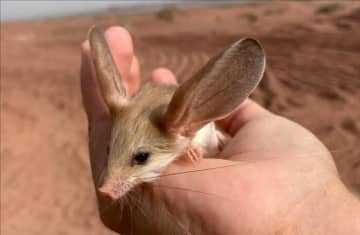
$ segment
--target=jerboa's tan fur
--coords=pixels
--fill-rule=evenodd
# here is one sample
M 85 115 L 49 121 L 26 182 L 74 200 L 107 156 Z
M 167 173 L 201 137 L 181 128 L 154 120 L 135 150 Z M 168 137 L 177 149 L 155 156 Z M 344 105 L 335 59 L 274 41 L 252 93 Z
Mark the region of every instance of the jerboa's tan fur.
M 117 158 L 109 158 L 108 171 L 115 177 L 126 178 L 130 176 L 138 178 L 149 178 L 159 174 L 152 174 L 151 169 L 156 165 L 159 170 L 168 165 L 170 160 L 182 154 L 184 150 L 190 143 L 190 139 L 181 137 L 176 133 L 170 133 L 165 130 L 162 120 L 165 112 L 173 94 L 176 90 L 176 86 L 170 85 L 156 85 L 152 83 L 147 83 L 135 97 L 130 100 L 128 105 L 119 110 L 114 117 L 114 123 L 110 146 L 110 156 L 117 154 Z M 129 167 L 131 164 L 131 156 L 138 150 L 156 153 L 156 156 L 152 157 L 146 165 Z M 130 181 L 135 178 L 129 178 Z

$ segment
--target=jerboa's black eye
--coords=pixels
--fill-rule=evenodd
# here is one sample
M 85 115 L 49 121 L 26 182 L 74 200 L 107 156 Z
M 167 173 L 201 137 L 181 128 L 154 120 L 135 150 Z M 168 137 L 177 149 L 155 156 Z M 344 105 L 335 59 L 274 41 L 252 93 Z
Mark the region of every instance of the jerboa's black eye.
M 150 153 L 148 152 L 137 152 L 134 156 L 134 163 L 138 165 L 142 165 L 145 164 L 150 156 Z

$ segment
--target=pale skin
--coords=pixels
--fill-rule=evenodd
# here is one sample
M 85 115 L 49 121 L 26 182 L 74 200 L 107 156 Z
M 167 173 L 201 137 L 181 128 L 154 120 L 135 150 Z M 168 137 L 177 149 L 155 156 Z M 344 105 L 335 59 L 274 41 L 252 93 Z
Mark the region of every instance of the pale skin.
M 313 134 L 298 124 L 270 112 L 248 98 L 236 112 L 218 123 L 232 138 L 220 154 L 213 159 L 201 159 L 194 162 L 183 159 L 172 164 L 164 174 L 202 170 L 190 173 L 161 177 L 152 183 L 151 196 L 168 209 L 188 232 L 195 234 L 360 234 L 360 204 L 357 198 L 348 191 L 340 179 L 331 154 Z M 100 175 L 106 165 L 107 156 L 106 149 L 112 123 L 107 109 L 98 90 L 88 42 L 82 44 L 81 82 L 84 105 L 89 123 L 90 159 L 93 177 L 96 188 L 100 185 Z M 125 29 L 120 27 L 111 27 L 104 33 L 128 93 L 133 94 L 140 88 L 140 70 L 138 60 L 134 53 L 131 37 Z M 101 219 L 109 228 L 125 235 L 129 230 L 129 225 L 119 219 L 119 208 L 97 191 Z M 177 83 L 174 74 L 165 68 L 159 68 L 153 71 L 151 78 L 155 83 Z M 170 190 L 163 185 L 189 190 Z M 152 218 L 157 215 L 148 215 Z M 151 231 L 151 226 L 146 229 Z

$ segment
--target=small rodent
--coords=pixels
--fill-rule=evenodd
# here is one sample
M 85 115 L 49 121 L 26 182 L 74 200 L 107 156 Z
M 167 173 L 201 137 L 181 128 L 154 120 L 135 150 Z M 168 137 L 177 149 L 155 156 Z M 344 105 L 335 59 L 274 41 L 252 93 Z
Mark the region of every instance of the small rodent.
M 89 38 L 92 56 L 94 61 L 97 79 L 102 95 L 112 117 L 113 124 L 108 154 L 108 164 L 100 191 L 114 199 L 118 199 L 136 185 L 142 182 L 149 181 L 160 175 L 163 169 L 180 156 L 187 156 L 194 160 L 201 157 L 211 157 L 215 155 L 224 139 L 221 131 L 217 130 L 214 121 L 225 117 L 235 110 L 250 94 L 256 87 L 262 78 L 265 67 L 265 53 L 258 41 L 248 38 L 239 40 L 213 58 L 190 79 L 179 86 L 162 84 L 146 83 L 134 97 L 129 97 L 122 83 L 121 78 L 110 52 L 102 31 L 95 26 L 90 29 Z

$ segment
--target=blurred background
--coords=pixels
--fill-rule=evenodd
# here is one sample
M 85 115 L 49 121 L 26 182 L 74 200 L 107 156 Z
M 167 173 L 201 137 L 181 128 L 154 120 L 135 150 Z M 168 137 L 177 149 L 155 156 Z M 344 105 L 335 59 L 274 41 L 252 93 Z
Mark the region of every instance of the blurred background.
M 165 66 L 173 70 L 180 80 L 188 78 L 211 56 L 226 46 L 240 38 L 250 36 L 259 39 L 266 49 L 268 64 L 264 79 L 252 96 L 255 100 L 274 112 L 296 121 L 313 131 L 332 152 L 342 179 L 350 189 L 360 193 L 360 92 L 360 2 L 356 1 L 147 1 L 5 1 L 1 0 L 1 206 L 1 234 L 8 235 L 63 234 L 113 234 L 103 226 L 98 218 L 95 197 L 90 173 L 87 146 L 87 124 L 81 103 L 79 75 L 80 59 L 80 43 L 85 40 L 90 25 L 97 24 L 105 28 L 112 25 L 120 25 L 128 29 L 134 38 L 135 51 L 140 60 L 142 77 L 145 81 L 155 67 Z

